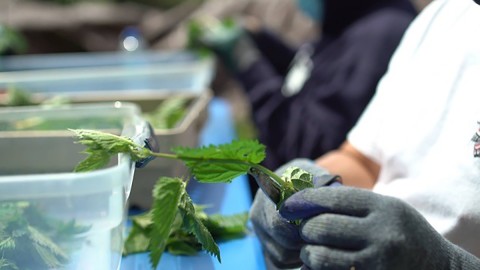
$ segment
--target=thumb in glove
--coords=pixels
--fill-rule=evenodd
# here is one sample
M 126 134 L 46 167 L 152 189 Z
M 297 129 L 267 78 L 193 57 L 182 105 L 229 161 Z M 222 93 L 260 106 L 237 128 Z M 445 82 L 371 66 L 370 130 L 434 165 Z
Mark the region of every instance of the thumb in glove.
M 300 253 L 300 258 L 304 265 L 302 269 L 411 269 L 423 270 L 432 269 L 442 270 L 471 269 L 480 269 L 480 263 L 479 259 L 451 243 L 434 230 L 424 217 L 413 208 L 402 201 L 395 198 L 383 196 L 366 190 L 344 187 L 330 189 L 326 188 L 306 189 L 295 194 L 285 201 L 280 211 L 282 217 L 289 220 L 303 220 L 300 226 L 299 234 L 304 243 Z
M 281 268 L 289 268 L 301 266 L 300 253 L 301 248 L 305 243 L 299 233 L 299 226 L 280 216 L 275 204 L 268 198 L 262 190 L 258 190 L 250 211 L 250 217 L 255 231 L 261 242 L 264 251 L 272 263 Z M 281 175 L 290 167 L 298 167 L 314 175 L 315 186 L 321 186 L 331 184 L 333 178 L 324 170 L 316 165 L 313 161 L 306 159 L 297 159 L 284 165 L 275 171 L 276 174 Z

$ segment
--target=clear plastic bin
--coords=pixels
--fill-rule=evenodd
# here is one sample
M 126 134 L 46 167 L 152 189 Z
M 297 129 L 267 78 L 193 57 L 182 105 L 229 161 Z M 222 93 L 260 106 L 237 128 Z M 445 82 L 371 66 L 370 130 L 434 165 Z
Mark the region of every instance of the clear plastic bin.
M 201 57 L 191 52 L 186 51 L 168 52 L 160 52 L 146 51 L 130 53 L 120 52 L 98 53 L 70 53 L 43 55 L 9 56 L 0 59 L 0 89 L 5 89 L 11 86 L 33 92 L 45 92 L 49 93 L 93 91 L 111 91 L 149 89 L 161 90 L 166 89 L 174 89 L 179 91 L 200 92 L 209 87 L 214 71 L 214 64 L 212 59 L 207 57 Z
M 120 155 L 107 168 L 85 173 L 73 173 L 73 167 L 86 156 L 80 153 L 84 147 L 74 143 L 73 133 L 62 128 L 66 120 L 72 120 L 70 128 L 83 128 L 83 124 L 78 124 L 78 120 L 97 118 L 102 120 L 109 119 L 103 129 L 101 124 L 95 127 L 130 137 L 140 145 L 148 135 L 146 123 L 140 118 L 139 108 L 132 104 L 120 104 L 76 105 L 53 109 L 42 109 L 38 107 L 10 108 L 0 110 L 0 119 L 5 123 L 0 131 L 0 217 L 0 242 L 9 241 L 15 245 L 2 249 L 2 259 L 15 264 L 21 269 L 118 269 L 120 264 L 126 211 L 126 201 L 129 195 L 134 172 L 134 164 L 127 155 Z M 37 130 L 32 126 L 22 130 L 16 130 L 4 122 L 23 121 L 41 118 L 51 120 L 58 125 Z M 112 128 L 110 120 L 116 118 L 121 126 Z

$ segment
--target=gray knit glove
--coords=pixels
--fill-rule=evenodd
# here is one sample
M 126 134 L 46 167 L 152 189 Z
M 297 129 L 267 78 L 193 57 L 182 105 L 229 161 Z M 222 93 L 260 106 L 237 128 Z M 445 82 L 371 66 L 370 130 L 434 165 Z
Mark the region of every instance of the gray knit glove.
M 261 242 L 264 251 L 272 262 L 277 266 L 283 268 L 299 267 L 303 264 L 300 259 L 300 249 L 306 244 L 301 238 L 299 232 L 299 226 L 291 223 L 287 220 L 281 217 L 278 212 L 274 203 L 266 196 L 262 190 L 258 190 L 253 203 L 250 213 L 250 217 L 255 231 Z M 314 178 L 315 186 L 322 186 L 326 184 L 330 184 L 332 177 L 328 176 L 326 171 L 315 165 L 313 161 L 306 159 L 297 159 L 284 165 L 274 173 L 281 175 L 287 168 L 292 166 L 301 168 L 313 174 Z
M 401 200 L 376 194 L 370 191 L 346 187 L 328 188 L 305 189 L 295 194 L 285 201 L 279 212 L 285 218 L 292 220 L 302 219 L 299 232 L 292 227 L 282 234 L 274 234 L 276 241 L 280 242 L 294 238 L 298 246 L 303 243 L 298 238 L 297 232 L 304 242 L 299 256 L 304 264 L 303 269 L 327 269 L 358 270 L 387 269 L 392 270 L 399 269 L 432 270 L 480 269 L 480 260 L 474 256 L 448 241 L 434 230 L 421 214 Z

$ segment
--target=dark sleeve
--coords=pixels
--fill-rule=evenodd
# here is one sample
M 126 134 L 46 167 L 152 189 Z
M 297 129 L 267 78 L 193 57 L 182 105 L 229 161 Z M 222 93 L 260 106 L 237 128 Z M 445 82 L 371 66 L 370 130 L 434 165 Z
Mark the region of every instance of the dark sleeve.
M 250 35 L 254 42 L 266 61 L 270 63 L 277 73 L 284 76 L 287 72 L 290 64 L 295 54 L 296 49 L 288 45 L 276 35 L 272 32 L 266 29 L 264 29 L 254 34 L 250 32 Z
M 414 17 L 410 15 L 394 11 L 375 14 L 353 26 L 341 37 L 332 41 L 313 57 L 314 68 L 311 76 L 298 95 L 288 98 L 284 97 L 280 91 L 283 81 L 279 76 L 273 76 L 251 88 L 247 88 L 247 93 L 252 105 L 253 115 L 259 134 L 260 141 L 267 146 L 267 158 L 264 164 L 272 169 L 276 168 L 292 159 L 300 157 L 311 158 L 316 158 L 328 151 L 337 148 L 345 139 L 348 132 L 356 122 L 374 93 L 378 82 L 387 69 L 390 58 L 397 46 L 406 28 Z M 264 72 L 269 67 L 260 61 L 255 68 Z M 250 78 L 258 75 L 250 73 Z
M 246 70 L 236 74 L 235 75 L 238 80 L 246 91 L 250 93 L 252 89 L 264 88 L 263 85 L 270 82 L 274 81 L 276 85 L 268 91 L 280 91 L 283 80 L 287 73 L 291 62 L 295 54 L 294 50 L 284 43 L 276 36 L 272 33 L 266 30 L 262 30 L 254 35 L 250 34 L 256 47 L 260 52 L 259 59 Z

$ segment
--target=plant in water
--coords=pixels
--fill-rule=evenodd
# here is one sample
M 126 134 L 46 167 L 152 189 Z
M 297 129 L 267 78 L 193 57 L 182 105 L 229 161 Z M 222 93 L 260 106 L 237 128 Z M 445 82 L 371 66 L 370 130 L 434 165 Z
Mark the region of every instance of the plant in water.
M 68 264 L 70 252 L 76 248 L 73 239 L 91 228 L 77 225 L 74 220 L 68 222 L 64 222 L 56 219 L 47 217 L 36 205 L 28 202 L 16 201 L 18 202 L 0 202 L 0 269 L 8 270 L 25 269 L 62 269 Z
M 120 153 L 128 153 L 134 162 L 151 157 L 181 160 L 185 163 L 197 181 L 204 183 L 228 183 L 239 176 L 253 172 L 263 175 L 279 191 L 278 205 L 294 193 L 302 189 L 313 186 L 312 175 L 298 168 L 292 168 L 286 171 L 285 175 L 279 176 L 260 164 L 265 157 L 265 146 L 254 140 L 234 141 L 229 144 L 213 145 L 196 148 L 177 147 L 172 149 L 172 153 L 162 153 L 154 152 L 134 143 L 131 139 L 95 130 L 72 130 L 78 138 L 78 143 L 83 144 L 87 147 L 84 153 L 88 154 L 87 158 L 80 162 L 75 169 L 78 173 L 103 168 L 109 161 L 111 157 Z M 196 238 L 195 242 L 203 249 L 221 261 L 219 248 L 215 242 L 211 232 L 219 228 L 227 231 L 236 228 L 238 233 L 239 224 L 246 224 L 246 216 L 230 217 L 229 226 L 217 226 L 223 224 L 208 218 L 194 204 L 186 191 L 187 179 L 161 177 L 157 182 L 153 191 L 154 202 L 151 209 L 148 213 L 133 218 L 133 226 L 125 246 L 125 253 L 149 251 L 152 265 L 155 269 L 161 258 L 162 253 L 166 250 L 187 254 L 190 249 L 193 253 L 193 249 L 187 248 L 184 244 L 192 240 L 192 235 Z M 189 240 L 183 241 L 187 236 Z

